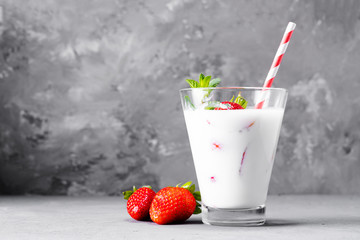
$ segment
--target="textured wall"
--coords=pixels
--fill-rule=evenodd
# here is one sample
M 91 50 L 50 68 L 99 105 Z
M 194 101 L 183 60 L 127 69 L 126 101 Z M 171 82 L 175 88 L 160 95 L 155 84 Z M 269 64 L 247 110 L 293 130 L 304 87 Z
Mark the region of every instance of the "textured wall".
M 297 27 L 274 85 L 289 89 L 289 97 L 270 188 L 270 193 L 360 193 L 360 96 L 360 1 L 333 0 L 305 1 L 207 1 L 183 0 L 130 1 L 79 0 L 75 1 L 35 0 L 0 0 L 0 4 L 4 7 L 4 17 L 0 45 L 0 194 L 13 194 L 115 195 L 134 184 L 150 184 L 161 187 L 189 179 L 196 179 L 179 99 L 178 90 L 186 86 L 184 78 L 195 77 L 201 72 L 222 78 L 224 85 L 261 86 L 287 22 L 294 21 Z

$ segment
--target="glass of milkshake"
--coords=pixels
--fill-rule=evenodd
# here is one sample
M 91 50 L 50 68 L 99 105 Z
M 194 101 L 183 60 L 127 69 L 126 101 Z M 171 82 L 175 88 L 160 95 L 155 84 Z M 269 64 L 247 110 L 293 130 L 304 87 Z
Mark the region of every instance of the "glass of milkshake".
M 181 99 L 194 163 L 202 199 L 202 220 L 205 224 L 245 226 L 252 225 L 261 225 L 265 223 L 265 204 L 281 126 L 287 98 L 287 90 L 278 88 L 236 87 L 218 87 L 214 88 L 189 88 L 180 90 Z M 242 108 L 233 107 L 234 99 L 237 95 L 246 100 L 246 106 Z M 265 100 L 261 108 L 257 107 L 260 98 Z

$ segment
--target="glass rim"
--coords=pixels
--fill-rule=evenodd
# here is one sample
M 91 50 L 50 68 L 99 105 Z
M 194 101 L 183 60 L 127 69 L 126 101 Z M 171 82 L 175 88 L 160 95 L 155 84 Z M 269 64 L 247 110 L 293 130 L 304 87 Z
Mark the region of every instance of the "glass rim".
M 277 88 L 269 87 L 271 88 L 263 87 L 203 87 L 201 88 L 184 88 L 179 90 L 179 92 L 183 92 L 195 90 L 197 89 L 202 90 L 208 90 L 206 89 L 213 90 L 270 90 L 283 92 L 287 93 L 288 91 L 287 89 L 283 88 Z

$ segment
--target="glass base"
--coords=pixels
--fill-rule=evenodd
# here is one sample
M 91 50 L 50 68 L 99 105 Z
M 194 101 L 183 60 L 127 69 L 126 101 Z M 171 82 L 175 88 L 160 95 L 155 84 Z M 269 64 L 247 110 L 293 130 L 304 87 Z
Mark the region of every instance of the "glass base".
M 216 208 L 209 207 L 203 204 L 202 207 L 202 219 L 203 223 L 211 225 L 226 226 L 257 226 L 265 224 L 265 205 L 263 205 L 253 208 L 230 209 L 226 209 Z

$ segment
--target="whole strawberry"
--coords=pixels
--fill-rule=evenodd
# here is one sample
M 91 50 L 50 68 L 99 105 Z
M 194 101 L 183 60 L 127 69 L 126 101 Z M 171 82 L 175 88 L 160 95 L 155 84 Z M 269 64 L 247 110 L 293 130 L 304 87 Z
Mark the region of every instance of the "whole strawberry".
M 141 189 L 136 189 L 134 185 L 133 190 L 131 190 L 123 192 L 124 198 L 128 200 L 127 203 L 127 210 L 129 214 L 133 219 L 138 220 L 144 220 L 149 219 L 149 211 L 151 203 L 156 194 L 151 188 L 150 186 L 146 186 L 139 188 Z
M 182 222 L 188 219 L 192 214 L 196 214 L 201 212 L 200 207 L 199 209 L 200 204 L 195 201 L 197 200 L 201 200 L 200 193 L 198 192 L 194 192 L 196 186 L 189 182 L 180 187 L 166 187 L 160 190 L 155 196 L 151 204 L 150 211 L 150 216 L 151 220 L 158 224 L 166 224 L 176 222 Z

